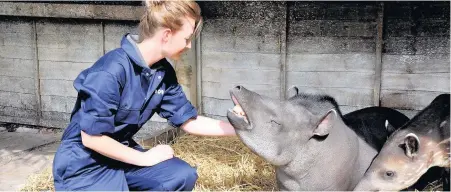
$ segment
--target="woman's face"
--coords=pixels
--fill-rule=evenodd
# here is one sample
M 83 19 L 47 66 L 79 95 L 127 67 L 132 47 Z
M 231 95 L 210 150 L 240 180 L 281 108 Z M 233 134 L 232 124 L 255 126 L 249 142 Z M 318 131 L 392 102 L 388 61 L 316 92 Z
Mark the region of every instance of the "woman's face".
M 180 30 L 176 31 L 171 31 L 167 33 L 167 37 L 165 34 L 166 41 L 163 41 L 163 45 L 162 47 L 164 56 L 169 58 L 172 60 L 179 60 L 184 51 L 191 48 L 191 42 L 193 34 L 195 27 L 195 20 L 191 18 L 187 17 L 182 18 L 183 25 Z

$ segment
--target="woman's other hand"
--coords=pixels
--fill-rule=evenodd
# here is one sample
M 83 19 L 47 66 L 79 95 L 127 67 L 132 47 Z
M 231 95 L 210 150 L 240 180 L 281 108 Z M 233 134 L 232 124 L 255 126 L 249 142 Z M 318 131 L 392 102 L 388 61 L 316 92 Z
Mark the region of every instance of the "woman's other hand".
M 172 158 L 174 157 L 174 152 L 172 148 L 168 145 L 158 145 L 154 147 L 145 152 L 144 153 L 144 157 L 142 160 L 142 165 L 140 166 L 152 166 L 159 163 Z

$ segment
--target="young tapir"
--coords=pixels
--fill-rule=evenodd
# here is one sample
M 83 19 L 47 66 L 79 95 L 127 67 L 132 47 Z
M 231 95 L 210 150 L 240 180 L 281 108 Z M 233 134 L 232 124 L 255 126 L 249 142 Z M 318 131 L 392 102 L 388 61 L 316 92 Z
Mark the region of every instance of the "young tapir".
M 378 151 L 375 146 L 366 142 L 379 138 L 385 141 L 389 134 L 384 125 L 386 119 L 381 120 L 380 126 L 372 127 L 351 127 L 346 124 L 335 100 L 331 97 L 324 95 L 316 95 L 298 94 L 285 101 L 280 101 L 263 96 L 239 86 L 231 90 L 231 97 L 238 109 L 243 111 L 242 115 L 230 109 L 227 115 L 228 119 L 234 127 L 239 138 L 255 153 L 270 163 L 276 166 L 276 174 L 279 190 L 296 190 L 300 191 L 315 190 L 352 190 L 361 178 Z M 367 135 L 360 135 L 355 130 L 360 128 L 364 130 L 375 129 Z M 381 138 L 374 134 L 381 134 Z M 372 137 L 370 139 L 362 137 Z
M 359 191 L 364 190 L 378 191 L 381 190 L 399 190 L 407 188 L 413 184 L 430 168 L 436 166 L 450 168 L 450 94 L 441 94 L 434 99 L 429 105 L 415 116 L 407 123 L 392 134 L 384 145 L 381 151 L 377 156 L 355 189 Z
M 400 112 L 390 108 L 382 107 L 369 107 L 351 112 L 343 116 L 344 122 L 350 127 L 354 128 L 353 130 L 364 140 L 378 151 L 380 151 L 385 142 L 389 135 L 404 124 L 409 121 L 409 118 Z M 387 132 L 381 134 L 381 128 L 383 127 L 387 128 Z M 388 122 L 390 126 L 387 125 Z

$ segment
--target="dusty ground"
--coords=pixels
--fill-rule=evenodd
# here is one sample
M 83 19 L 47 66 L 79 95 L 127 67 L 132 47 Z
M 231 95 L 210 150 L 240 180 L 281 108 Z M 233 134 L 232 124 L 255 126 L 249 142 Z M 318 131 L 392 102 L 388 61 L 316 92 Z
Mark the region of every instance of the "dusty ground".
M 8 132 L 8 127 L 0 126 L 0 191 L 18 191 L 26 184 L 28 177 L 41 171 L 48 167 L 52 164 L 53 156 L 58 146 L 61 135 L 61 133 L 55 133 L 50 130 L 41 129 L 41 130 L 22 127 L 15 128 L 15 132 Z

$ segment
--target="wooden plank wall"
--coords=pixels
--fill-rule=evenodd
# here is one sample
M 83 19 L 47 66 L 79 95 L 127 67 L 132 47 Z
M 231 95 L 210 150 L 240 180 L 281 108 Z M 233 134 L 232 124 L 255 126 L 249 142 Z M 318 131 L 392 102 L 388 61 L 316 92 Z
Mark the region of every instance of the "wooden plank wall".
M 72 110 L 76 101 L 77 93 L 73 86 L 73 81 L 82 70 L 87 68 L 103 55 L 103 33 L 101 23 L 93 22 L 78 22 L 76 26 L 73 21 L 67 21 L 41 20 L 36 23 L 37 43 L 38 52 L 39 72 L 42 117 L 42 121 L 52 121 L 44 124 L 51 125 L 64 126 L 63 122 L 68 122 Z
M 225 119 L 227 109 L 233 107 L 230 97 L 229 90 L 237 85 L 241 85 L 249 89 L 270 97 L 279 99 L 280 93 L 280 67 L 281 51 L 280 36 L 284 20 L 281 14 L 285 13 L 285 7 L 283 2 L 200 2 L 206 21 L 201 35 L 202 61 L 202 110 L 205 115 L 221 119 Z M 278 13 L 276 14 L 266 14 L 268 13 Z
M 329 94 L 337 100 L 343 113 L 373 105 L 373 87 L 375 56 L 375 44 L 377 3 L 373 2 L 300 2 L 289 2 L 288 42 L 287 71 L 287 87 L 296 86 L 303 92 Z
M 25 19 L 6 19 L 0 21 L 0 64 L 2 68 L 0 72 L 0 121 L 61 128 L 65 128 L 69 122 L 70 114 L 75 104 L 77 93 L 73 86 L 73 81 L 81 71 L 89 67 L 106 52 L 110 51 L 120 46 L 120 41 L 125 33 L 137 34 L 137 22 L 102 21 L 61 19 Z M 143 136 L 155 130 L 165 129 L 168 125 L 165 120 L 156 115 L 144 127 L 139 135 Z
M 13 122 L 18 121 L 26 123 L 31 123 L 36 121 L 38 113 L 39 107 L 37 100 L 35 80 L 37 75 L 37 71 L 35 67 L 34 59 L 36 50 L 33 42 L 35 38 L 34 23 L 28 20 L 11 19 L 5 20 L 0 20 L 0 62 L 1 66 L 0 75 L 0 116 L 2 116 L 4 120 Z
M 449 2 L 389 2 L 386 6 L 385 16 L 386 20 L 385 31 L 385 43 L 383 52 L 382 65 L 381 105 L 407 111 L 413 114 L 427 106 L 438 94 L 450 92 L 450 60 L 449 56 L 450 42 L 450 19 L 450 6 Z
M 251 90 L 276 99 L 283 97 L 281 92 L 295 84 L 304 92 L 326 93 L 336 98 L 344 113 L 374 104 L 374 90 L 376 43 L 376 21 L 379 2 L 284 2 L 200 1 L 205 21 L 201 39 L 201 76 L 201 105 L 204 115 L 224 119 L 228 108 L 233 107 L 228 91 L 236 85 L 242 85 Z M 64 128 L 75 101 L 76 93 L 73 87 L 73 81 L 80 71 L 92 65 L 102 54 L 119 46 L 120 39 L 124 33 L 135 30 L 137 22 L 127 21 L 121 22 L 104 20 L 12 17 L 2 16 L 0 25 L 0 121 Z M 436 96 L 450 91 L 449 32 L 449 2 L 384 2 L 382 66 L 380 105 L 400 109 L 411 116 L 424 107 Z M 193 74 L 194 68 L 188 64 L 175 69 L 181 74 Z M 193 88 L 194 78 L 180 78 L 184 88 Z M 160 128 L 166 126 L 165 120 L 153 116 L 151 123 Z M 192 90 L 187 93 L 193 101 L 196 92 Z M 151 132 L 149 124 L 144 132 Z M 196 60 L 193 53 L 189 60 Z
M 241 85 L 264 95 L 280 99 L 280 92 L 294 86 L 298 86 L 302 92 L 329 94 L 337 100 L 343 113 L 378 104 L 400 110 L 410 117 L 423 108 L 438 94 L 449 92 L 449 2 L 384 2 L 381 10 L 381 2 L 202 2 L 202 7 L 206 21 L 201 40 L 202 48 L 202 108 L 205 115 L 225 119 L 227 109 L 233 107 L 228 91 L 236 85 Z M 382 12 L 382 68 L 380 80 L 376 76 L 376 53 L 378 12 Z M 280 34 L 286 34 L 286 47 L 282 46 L 283 38 Z M 286 49 L 286 62 L 281 62 L 284 56 L 281 49 Z M 285 17 L 265 13 L 276 11 Z M 379 93 L 375 93 L 376 87 L 380 85 L 381 89 Z

